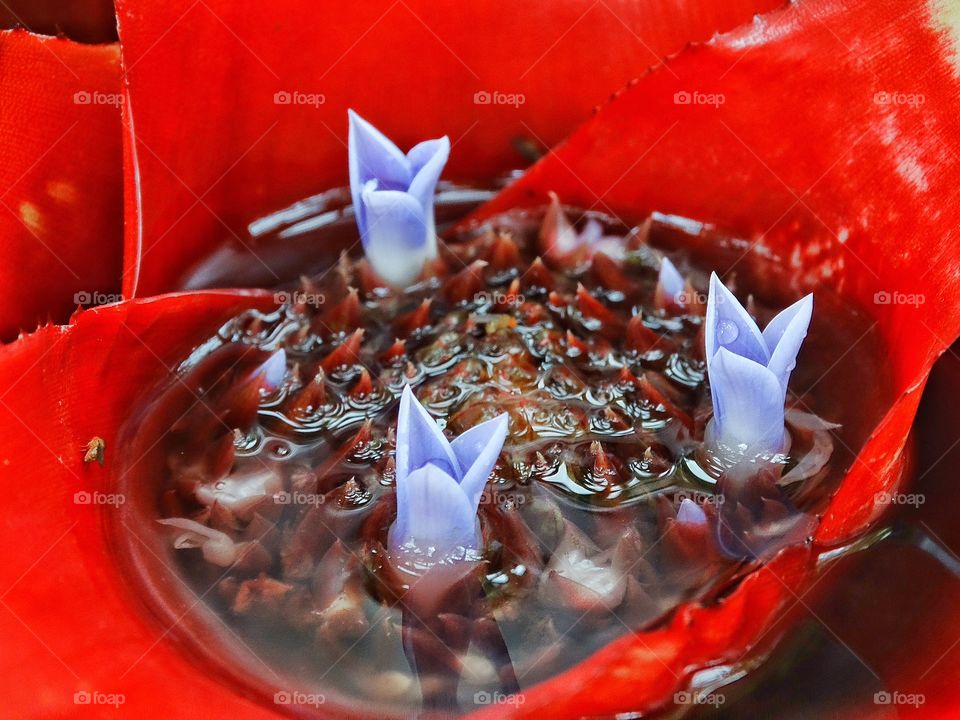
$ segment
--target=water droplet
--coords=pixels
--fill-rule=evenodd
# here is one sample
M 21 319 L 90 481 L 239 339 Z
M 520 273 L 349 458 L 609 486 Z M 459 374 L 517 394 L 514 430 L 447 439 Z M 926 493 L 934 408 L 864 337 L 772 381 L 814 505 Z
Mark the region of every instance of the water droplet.
M 739 334 L 739 330 L 737 326 L 734 322 L 727 320 L 723 320 L 718 324 L 717 331 L 717 339 L 721 345 L 728 345 L 734 342 L 737 338 Z

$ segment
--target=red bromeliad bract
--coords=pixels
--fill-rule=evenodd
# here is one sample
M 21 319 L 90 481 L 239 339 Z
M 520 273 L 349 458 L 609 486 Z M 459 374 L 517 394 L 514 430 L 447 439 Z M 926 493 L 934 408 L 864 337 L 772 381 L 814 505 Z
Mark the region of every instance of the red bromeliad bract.
M 816 533 L 817 548 L 855 539 L 880 515 L 877 492 L 897 488 L 908 460 L 905 442 L 930 364 L 960 332 L 960 316 L 955 297 L 959 123 L 955 21 L 938 6 L 819 0 L 789 6 L 702 46 L 695 46 L 645 75 L 500 196 L 486 212 L 543 202 L 553 190 L 567 203 L 598 208 L 635 221 L 656 210 L 712 222 L 765 248 L 795 270 L 795 292 L 825 283 L 870 312 L 887 342 L 898 400 L 887 413 L 834 498 Z M 194 717 L 186 698 L 236 718 L 274 718 L 277 710 L 196 668 L 176 644 L 177 632 L 145 615 L 116 565 L 100 507 L 75 503 L 75 492 L 115 491 L 119 479 L 111 463 L 121 425 L 136 402 L 169 381 L 177 363 L 218 324 L 245 307 L 272 305 L 270 294 L 234 291 L 179 294 L 84 312 L 67 327 L 48 326 L 0 351 L 8 387 L 0 394 L 1 456 L 12 486 L 2 524 L 0 634 L 5 638 L 4 695 L 8 708 L 60 716 L 75 712 L 74 692 L 123 693 L 127 711 L 139 717 Z M 121 5 L 127 69 L 128 186 L 127 289 L 143 294 L 175 288 L 182 271 L 227 235 L 261 213 L 343 179 L 345 150 L 323 126 L 326 105 L 275 119 L 252 89 L 349 96 L 349 76 L 335 70 L 354 51 L 367 58 L 384 39 L 351 50 L 351 30 L 321 27 L 346 53 L 330 73 L 330 90 L 311 86 L 318 66 L 286 51 L 287 45 L 311 47 L 297 22 L 287 18 L 285 49 L 274 49 L 264 29 L 281 18 L 250 17 L 251 37 L 238 38 L 214 11 L 227 13 L 231 29 L 242 24 L 223 3 L 143 11 Z M 683 605 L 663 626 L 623 638 L 569 671 L 526 692 L 523 704 L 492 707 L 485 717 L 599 716 L 661 708 L 701 669 L 734 664 L 763 653 L 780 633 L 778 626 L 814 579 L 816 557 L 808 546 L 787 549 L 711 606 Z M 459 173 L 485 177 L 510 165 L 505 142 L 520 127 L 570 118 L 550 105 L 515 124 L 482 121 L 471 131 L 472 99 L 447 116 L 389 114 L 397 98 L 386 94 L 371 116 L 402 143 L 444 132 L 465 137 Z M 401 3 L 384 14 L 423 36 L 452 74 L 435 79 L 441 86 L 456 82 L 466 65 L 482 68 L 480 56 L 450 57 L 450 48 L 425 31 L 420 8 Z M 184 50 L 199 25 L 247 57 L 243 81 L 212 45 L 200 59 Z M 106 465 L 83 463 L 83 447 L 95 436 L 105 440 Z M 191 95 L 183 73 L 170 71 L 175 62 L 207 65 Z M 153 46 L 140 32 L 147 23 L 162 23 L 170 36 Z M 235 82 L 245 86 L 261 112 L 226 94 Z M 501 149 L 487 167 L 478 160 L 485 144 Z M 190 109 L 169 102 L 172 94 L 186 98 Z M 185 12 L 192 22 L 176 29 Z
M 120 290 L 122 217 L 119 52 L 118 44 L 84 45 L 66 39 L 37 36 L 25 30 L 0 31 L 0 140 L 4 152 L 0 176 L 0 235 L 3 239 L 0 255 L 0 341 L 8 341 L 46 321 L 65 321 L 77 306 L 118 299 Z
M 779 0 L 750 0 L 677 8 L 662 0 L 591 5 L 571 1 L 546 11 L 518 6 L 510 12 L 484 5 L 468 10 L 383 2 L 349 9 L 336 6 L 336 23 L 303 22 L 322 11 L 313 3 L 298 0 L 246 9 L 228 2 L 119 2 L 123 62 L 110 0 L 84 0 L 64 6 L 48 0 L 9 0 L 0 13 L 0 39 L 0 68 L 4 74 L 0 143 L 4 150 L 0 261 L 3 283 L 0 340 L 6 341 L 47 321 L 65 322 L 73 310 L 127 297 L 174 290 L 184 270 L 232 232 L 218 218 L 238 229 L 261 213 L 343 180 L 339 119 L 351 102 L 388 115 L 399 97 L 432 109 L 429 125 L 420 112 L 390 117 L 413 136 L 426 127 L 457 131 L 483 167 L 464 166 L 461 176 L 483 180 L 527 163 L 511 143 L 527 123 L 540 138 L 528 137 L 532 148 L 559 140 L 640 67 L 655 63 L 659 57 L 779 4 Z M 445 88 L 462 83 L 508 94 L 525 93 L 524 104 L 477 108 L 472 93 L 452 98 Z M 558 77 L 573 75 L 584 64 L 602 67 L 602 74 L 584 75 L 575 93 L 568 82 L 562 103 L 553 89 Z M 310 95 L 316 104 L 281 106 L 273 101 L 277 91 Z M 126 184 L 127 250 L 124 254 L 123 139 L 127 142 Z M 445 18 L 453 9 L 470 14 L 451 29 Z M 141 255 L 145 261 L 145 283 L 137 284 Z M 617 38 L 615 42 L 593 43 L 598 35 Z M 522 75 L 510 88 L 494 87 Z M 121 110 L 126 112 L 126 132 L 121 131 Z M 573 24 L 567 39 L 552 45 Z M 364 75 L 381 81 L 356 83 Z M 496 144 L 498 153 L 478 152 Z
M 454 148 L 446 177 L 480 184 L 529 163 L 529 156 L 560 140 L 630 78 L 692 40 L 704 40 L 780 4 L 781 0 L 680 3 L 665 0 L 529 3 L 374 2 L 347 9 L 336 5 L 329 20 L 317 21 L 318 3 L 306 0 L 248 6 L 224 0 L 158 2 L 118 1 L 128 97 L 125 117 L 128 169 L 137 168 L 136 177 L 128 177 L 127 212 L 139 222 L 127 224 L 124 290 L 129 297 L 179 290 L 189 269 L 224 241 L 248 252 L 247 223 L 312 194 L 347 182 L 345 113 L 351 107 L 405 149 L 425 138 L 448 135 Z

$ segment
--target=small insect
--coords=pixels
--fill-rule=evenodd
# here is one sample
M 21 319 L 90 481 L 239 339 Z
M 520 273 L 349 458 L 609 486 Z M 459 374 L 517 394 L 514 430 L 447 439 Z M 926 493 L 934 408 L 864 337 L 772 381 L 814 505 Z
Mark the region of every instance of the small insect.
M 86 463 L 97 462 L 102 466 L 104 462 L 105 441 L 100 436 L 95 436 L 89 440 L 85 447 L 85 452 L 83 460 Z

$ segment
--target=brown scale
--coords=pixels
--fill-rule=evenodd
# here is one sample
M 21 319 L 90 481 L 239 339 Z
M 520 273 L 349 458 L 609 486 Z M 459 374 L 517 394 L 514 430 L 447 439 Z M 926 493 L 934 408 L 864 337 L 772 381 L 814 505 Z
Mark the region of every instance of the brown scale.
M 167 484 L 157 493 L 164 517 L 188 518 L 244 546 L 244 555 L 231 568 L 209 567 L 196 549 L 180 552 L 182 573 L 199 584 L 218 581 L 213 601 L 268 662 L 290 672 L 305 689 L 322 679 L 348 692 L 393 703 L 399 712 L 421 704 L 451 708 L 476 691 L 505 691 L 564 670 L 630 627 L 646 627 L 682 600 L 724 585 L 741 566 L 720 553 L 705 528 L 687 527 L 675 521 L 679 491 L 710 495 L 715 487 L 683 469 L 699 448 L 709 410 L 709 391 L 702 379 L 702 306 L 670 307 L 656 301 L 657 256 L 644 243 L 650 225 L 628 233 L 624 260 L 582 249 L 565 257 L 548 251 L 549 231 L 507 220 L 502 228 L 486 230 L 445 246 L 420 283 L 406 292 L 387 291 L 364 261 L 342 257 L 335 272 L 317 279 L 303 278 L 296 300 L 273 313 L 246 312 L 220 330 L 221 347 L 184 371 L 183 383 L 204 390 L 205 405 L 184 416 L 172 430 Z M 396 568 L 385 547 L 394 514 L 396 402 L 405 382 L 414 386 L 420 400 L 451 437 L 505 411 L 510 416 L 507 441 L 480 504 L 479 517 L 485 542 L 481 556 L 443 593 Z M 244 472 L 269 478 L 262 498 L 254 495 L 242 518 L 219 502 L 205 506 L 197 492 Z M 727 508 L 704 504 L 710 518 L 725 510 L 735 522 L 728 544 L 761 544 L 768 539 L 752 530 L 757 499 L 740 494 Z M 282 387 L 267 393 L 251 371 L 280 346 L 286 350 L 290 371 Z M 413 655 L 419 677 L 407 677 Z M 338 657 L 336 672 L 324 671 Z

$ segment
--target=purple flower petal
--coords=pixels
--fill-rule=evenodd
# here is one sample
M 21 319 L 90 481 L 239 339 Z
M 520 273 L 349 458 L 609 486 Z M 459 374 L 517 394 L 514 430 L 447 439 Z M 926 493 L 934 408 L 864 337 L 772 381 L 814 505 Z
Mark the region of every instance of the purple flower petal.
M 755 322 L 735 297 L 722 283 L 716 273 L 711 274 L 705 322 L 705 336 L 706 356 L 709 363 L 720 348 L 725 348 L 735 354 L 765 365 L 769 362 L 770 354 L 766 342 Z
M 255 374 L 261 376 L 261 388 L 268 393 L 276 391 L 282 384 L 286 374 L 287 367 L 285 351 L 281 348 L 275 352 L 263 363 L 256 369 Z
M 361 194 L 361 203 L 357 216 L 364 218 L 366 231 L 362 236 L 365 253 L 375 272 L 389 283 L 398 286 L 405 286 L 416 280 L 422 271 L 425 263 L 436 251 L 435 241 L 428 242 L 429 224 L 421 206 L 412 195 L 402 191 L 374 189 L 375 181 L 370 181 Z
M 423 141 L 414 146 L 406 155 L 411 169 L 411 178 L 414 178 L 429 168 L 432 168 L 439 164 L 435 171 L 431 170 L 428 175 L 432 174 L 439 178 L 440 171 L 448 159 L 450 150 L 450 143 L 447 135 L 440 138 Z M 411 189 L 413 184 L 411 179 Z
M 779 380 L 785 393 L 791 371 L 795 368 L 797 354 L 806 335 L 813 311 L 813 295 L 808 295 L 776 315 L 763 331 L 763 336 L 772 354 L 767 366 Z
M 452 441 L 451 446 L 464 472 L 460 482 L 461 488 L 475 508 L 478 504 L 487 480 L 497 461 L 507 434 L 509 415 L 503 414 L 471 428 Z
M 432 463 L 452 475 L 456 475 L 459 471 L 458 463 L 446 438 L 435 421 L 419 403 L 409 385 L 406 385 L 401 396 L 397 426 L 396 451 L 396 486 L 398 507 L 408 507 L 407 494 L 409 489 L 407 478 L 414 472 L 428 463 Z M 397 533 L 400 538 L 406 538 L 405 524 Z
M 715 417 L 709 429 L 711 441 L 746 454 L 767 455 L 782 451 L 784 444 L 784 405 L 789 377 L 812 316 L 813 298 L 810 294 L 779 313 L 761 334 L 755 322 L 714 273 L 711 277 L 705 324 L 705 347 Z
M 593 245 L 600 241 L 604 235 L 604 230 L 602 225 L 598 219 L 592 217 L 587 219 L 579 235 L 579 243 L 587 245 Z
M 398 418 L 396 448 L 396 472 L 399 486 L 401 479 L 430 462 L 454 477 L 458 477 L 461 471 L 459 463 L 448 441 L 436 422 L 418 401 L 409 385 L 405 385 L 401 397 Z
M 413 148 L 408 155 L 414 173 L 408 191 L 421 205 L 426 220 L 425 231 L 428 253 L 426 258 L 431 259 L 437 255 L 437 241 L 435 224 L 434 201 L 437 183 L 449 157 L 450 147 L 449 139 L 445 136 L 439 139 L 422 142 Z
M 695 502 L 688 498 L 684 498 L 679 506 L 676 517 L 677 522 L 693 525 L 704 525 L 708 522 L 706 515 L 702 508 Z
M 674 303 L 678 305 L 683 305 L 683 296 L 686 285 L 684 278 L 669 259 L 664 256 L 661 262 L 658 279 L 658 288 L 664 297 L 668 298 Z
M 348 142 L 349 171 L 351 190 L 354 207 L 358 208 L 360 204 L 360 195 L 367 183 L 374 179 L 378 180 L 380 189 L 393 190 L 405 190 L 409 185 L 412 174 L 409 160 L 386 136 L 352 110 L 348 110 L 349 125 Z M 366 231 L 364 220 L 358 213 L 357 221 L 362 236 Z
M 776 375 L 763 365 L 721 347 L 714 357 L 710 367 L 711 388 L 714 398 L 714 424 L 712 434 L 715 441 L 728 447 L 743 450 L 747 453 L 761 455 L 778 453 L 782 448 L 784 440 L 784 392 Z
M 474 548 L 478 545 L 478 530 L 475 505 L 471 503 L 461 489 L 455 478 L 434 464 L 430 463 L 412 472 L 404 480 L 406 488 L 403 495 L 398 495 L 397 520 L 390 533 L 391 550 L 395 551 L 412 546 L 424 552 L 432 547 L 438 552 L 443 553 L 459 547 Z
M 487 479 L 498 457 L 507 432 L 508 418 L 502 415 L 468 430 L 452 443 L 448 442 L 437 424 L 417 400 L 410 387 L 406 386 L 401 397 L 398 421 L 396 460 L 397 519 L 390 531 L 389 542 L 392 549 L 411 548 L 428 551 L 430 547 L 445 553 L 458 547 L 476 548 L 479 541 L 477 533 L 477 507 Z

